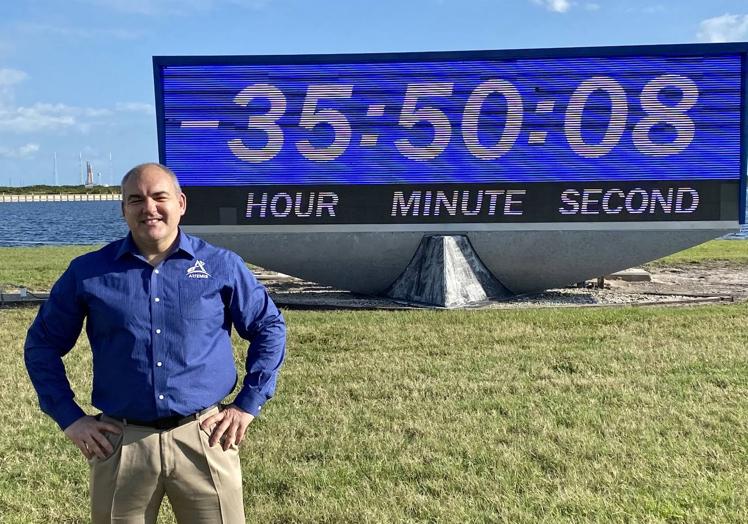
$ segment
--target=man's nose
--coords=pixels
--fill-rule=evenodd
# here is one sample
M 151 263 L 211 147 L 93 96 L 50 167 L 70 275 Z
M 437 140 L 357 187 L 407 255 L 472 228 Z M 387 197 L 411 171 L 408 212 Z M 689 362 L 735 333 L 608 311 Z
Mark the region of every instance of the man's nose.
M 145 199 L 144 206 L 144 210 L 148 213 L 155 213 L 157 208 L 156 207 L 156 201 L 153 199 Z

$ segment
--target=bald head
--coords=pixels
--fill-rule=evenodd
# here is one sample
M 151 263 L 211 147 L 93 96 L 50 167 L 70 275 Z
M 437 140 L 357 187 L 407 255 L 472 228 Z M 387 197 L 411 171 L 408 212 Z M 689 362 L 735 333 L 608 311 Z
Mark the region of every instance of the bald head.
M 170 178 L 175 190 L 175 194 L 181 194 L 181 188 L 178 180 L 174 172 L 166 166 L 153 162 L 149 162 L 138 165 L 129 170 L 124 176 L 121 182 L 121 192 L 124 200 L 126 199 L 125 188 L 128 181 L 134 178 L 138 178 L 143 172 L 149 169 L 154 168 L 159 170 L 166 174 Z
M 179 235 L 179 223 L 186 210 L 186 197 L 181 191 L 177 180 L 173 172 L 164 166 L 153 163 L 146 163 L 135 167 L 126 174 L 122 181 L 122 211 L 133 239 L 141 254 L 147 257 L 148 262 L 159 262 L 174 245 Z

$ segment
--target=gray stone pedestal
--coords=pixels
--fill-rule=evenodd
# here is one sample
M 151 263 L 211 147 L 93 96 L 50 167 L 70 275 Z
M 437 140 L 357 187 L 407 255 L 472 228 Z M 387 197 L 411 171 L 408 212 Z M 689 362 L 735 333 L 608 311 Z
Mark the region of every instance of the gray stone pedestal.
M 456 308 L 480 304 L 492 299 L 503 298 L 512 295 L 486 268 L 473 249 L 467 237 L 462 235 L 431 235 L 424 236 L 411 262 L 386 293 L 388 297 L 400 301 L 422 305 L 451 308 Z

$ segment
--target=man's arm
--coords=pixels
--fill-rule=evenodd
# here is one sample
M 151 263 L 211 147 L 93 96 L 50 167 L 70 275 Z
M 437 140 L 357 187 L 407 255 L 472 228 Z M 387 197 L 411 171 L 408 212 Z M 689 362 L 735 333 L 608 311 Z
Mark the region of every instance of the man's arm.
M 52 418 L 63 429 L 85 414 L 78 404 L 74 401 L 74 395 L 68 380 L 62 359 L 73 347 L 81 331 L 86 309 L 78 302 L 74 272 L 71 265 L 54 285 L 47 300 L 40 308 L 36 318 L 29 329 L 24 347 L 25 362 L 31 381 L 37 392 L 41 409 Z
M 54 286 L 47 301 L 41 306 L 36 318 L 28 331 L 24 349 L 25 362 L 31 381 L 37 392 L 41 409 L 57 423 L 87 458 L 94 456 L 104 458 L 112 452 L 112 446 L 101 431 L 120 432 L 116 426 L 100 422 L 93 417 L 87 416 L 76 402 L 65 371 L 62 357 L 71 350 L 80 334 L 85 313 L 85 307 L 78 300 L 74 272 L 71 265 Z
M 250 342 L 246 362 L 246 374 L 241 388 L 233 403 L 221 412 L 204 420 L 202 424 L 205 430 L 211 433 L 210 445 L 222 440 L 224 451 L 234 444 L 238 445 L 243 440 L 247 426 L 259 413 L 262 406 L 274 393 L 277 375 L 285 356 L 285 346 L 286 332 L 284 319 L 264 288 L 246 267 L 240 257 L 236 256 L 233 287 L 229 304 L 229 310 L 232 322 L 240 336 Z

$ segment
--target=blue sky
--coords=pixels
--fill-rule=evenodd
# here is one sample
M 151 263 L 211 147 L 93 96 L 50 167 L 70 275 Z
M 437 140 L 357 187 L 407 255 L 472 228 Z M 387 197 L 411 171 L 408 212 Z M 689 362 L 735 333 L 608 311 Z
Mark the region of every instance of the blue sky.
M 152 55 L 295 54 L 533 48 L 739 41 L 748 41 L 748 3 L 744 0 L 627 0 L 384 0 L 361 2 L 350 0 L 27 0 L 16 2 L 4 0 L 0 20 L 0 185 L 53 184 L 53 158 L 56 152 L 59 184 L 79 183 L 79 155 L 92 163 L 104 183 L 117 183 L 127 169 L 140 162 L 158 160 L 152 72 Z

